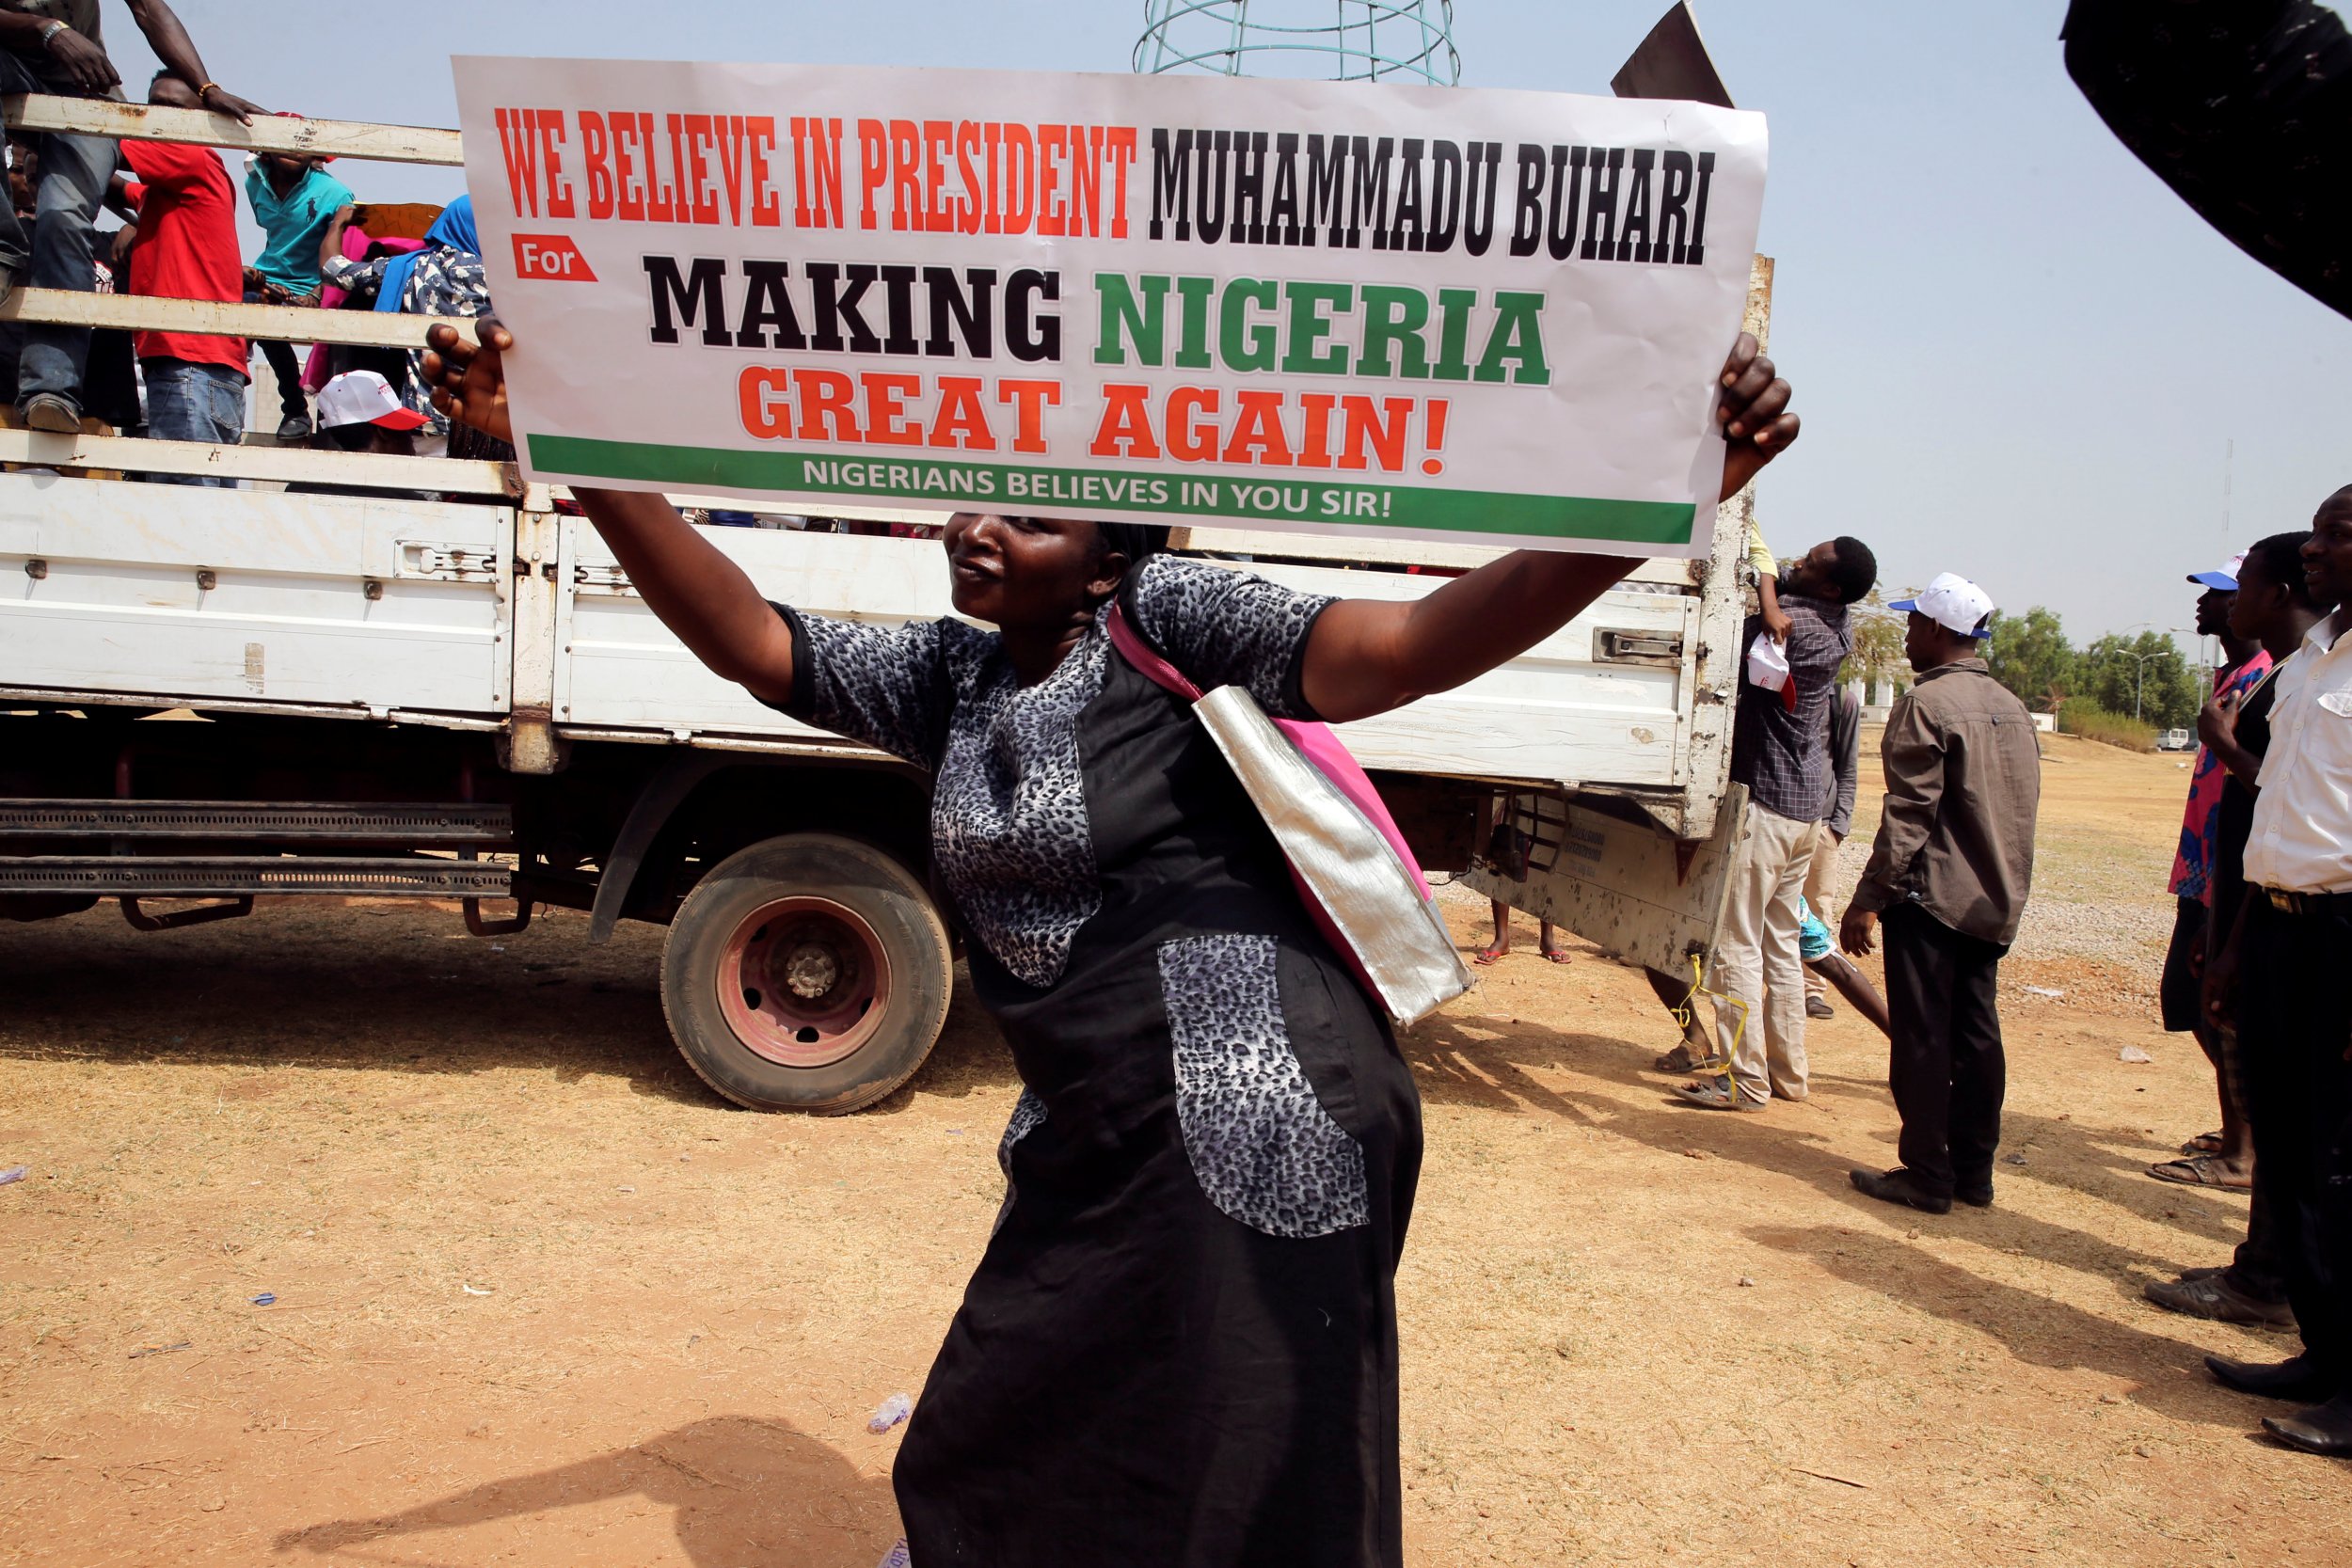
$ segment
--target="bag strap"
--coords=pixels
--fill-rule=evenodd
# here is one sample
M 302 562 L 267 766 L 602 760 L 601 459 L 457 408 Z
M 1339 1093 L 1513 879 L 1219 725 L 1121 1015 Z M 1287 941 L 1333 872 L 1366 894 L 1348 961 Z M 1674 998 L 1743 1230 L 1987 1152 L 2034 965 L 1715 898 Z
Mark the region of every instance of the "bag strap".
M 1134 667 L 1153 683 L 1189 702 L 1199 702 L 1202 691 L 1163 657 L 1152 649 L 1125 616 L 1121 602 L 1114 597 L 1107 619 L 1109 636 L 1114 647 Z

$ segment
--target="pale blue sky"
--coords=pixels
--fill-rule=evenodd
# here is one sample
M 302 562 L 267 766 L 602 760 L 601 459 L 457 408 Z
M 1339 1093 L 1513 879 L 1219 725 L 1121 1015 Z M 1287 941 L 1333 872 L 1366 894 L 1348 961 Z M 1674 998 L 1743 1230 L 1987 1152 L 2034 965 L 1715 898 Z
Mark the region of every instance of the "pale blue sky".
M 1916 584 L 1942 568 L 1975 576 L 2006 609 L 2050 604 L 2078 641 L 2137 623 L 2186 626 L 2195 591 L 2181 579 L 2265 533 L 2305 526 L 2319 499 L 2352 477 L 2352 327 L 2216 237 L 2110 137 L 2065 77 L 2057 39 L 2064 0 L 1972 0 L 1965 8 L 1833 0 L 1698 0 L 1708 46 L 1738 103 L 1771 116 L 1773 156 L 1762 245 L 1779 260 L 1773 350 L 1797 388 L 1806 435 L 1759 489 L 1768 537 L 1784 555 L 1841 531 L 1871 541 L 1890 587 Z M 445 51 L 1122 71 L 1142 19 L 1142 0 L 877 0 L 644 6 L 616 0 L 483 0 L 441 9 L 261 7 L 245 0 L 174 0 L 218 80 L 256 101 L 320 115 L 439 125 L 455 123 Z M 1464 83 L 1597 93 L 1663 8 L 1662 0 L 1456 0 Z M 337 168 L 367 197 L 443 199 L 456 191 L 450 173 L 344 163 Z M 148 57 L 123 7 L 107 0 L 106 27 L 126 77 Z M 2236 445 L 2230 531 L 2223 534 L 2224 448 Z

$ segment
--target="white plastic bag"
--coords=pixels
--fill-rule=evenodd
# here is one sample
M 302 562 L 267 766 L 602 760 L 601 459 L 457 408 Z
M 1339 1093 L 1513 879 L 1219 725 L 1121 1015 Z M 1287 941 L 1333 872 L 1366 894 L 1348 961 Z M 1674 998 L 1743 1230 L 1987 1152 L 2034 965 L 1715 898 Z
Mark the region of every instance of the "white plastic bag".
M 1791 672 L 1784 648 L 1766 633 L 1759 631 L 1747 653 L 1747 673 L 1750 684 L 1762 689 L 1778 691 L 1788 685 Z

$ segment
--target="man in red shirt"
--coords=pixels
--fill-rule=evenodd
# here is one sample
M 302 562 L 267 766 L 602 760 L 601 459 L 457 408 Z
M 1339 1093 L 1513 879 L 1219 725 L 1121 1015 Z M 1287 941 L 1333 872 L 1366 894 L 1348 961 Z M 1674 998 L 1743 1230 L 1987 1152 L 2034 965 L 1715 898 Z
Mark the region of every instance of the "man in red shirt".
M 208 148 L 125 139 L 120 154 L 141 183 L 136 241 L 129 255 L 129 292 L 143 296 L 237 302 L 243 299 L 243 265 L 235 222 L 236 192 L 219 157 Z M 136 333 L 135 344 L 147 391 L 148 436 L 158 439 L 237 445 L 244 433 L 249 355 L 245 338 L 152 330 Z M 175 75 L 163 71 L 151 84 L 149 103 L 179 109 L 199 107 L 194 91 Z M 172 483 L 230 488 L 228 479 L 170 475 Z

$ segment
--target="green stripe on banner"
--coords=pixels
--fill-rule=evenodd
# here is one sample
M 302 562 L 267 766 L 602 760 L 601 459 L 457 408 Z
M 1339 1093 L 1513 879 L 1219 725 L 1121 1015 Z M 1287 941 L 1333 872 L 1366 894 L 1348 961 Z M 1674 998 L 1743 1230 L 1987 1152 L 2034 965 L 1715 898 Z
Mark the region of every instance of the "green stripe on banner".
M 1364 484 L 1293 474 L 1262 480 L 1198 479 L 923 458 L 817 457 L 794 452 L 739 451 L 536 435 L 528 437 L 533 465 L 543 472 L 653 483 L 683 491 L 715 488 L 851 497 L 955 510 L 999 508 L 1019 512 L 1025 502 L 1182 518 L 1358 523 L 1437 531 L 1682 545 L 1692 538 L 1696 509 L 1689 503 L 1622 500 Z M 1343 510 L 1326 509 L 1326 495 L 1340 497 Z M 1250 499 L 1271 492 L 1272 504 Z

